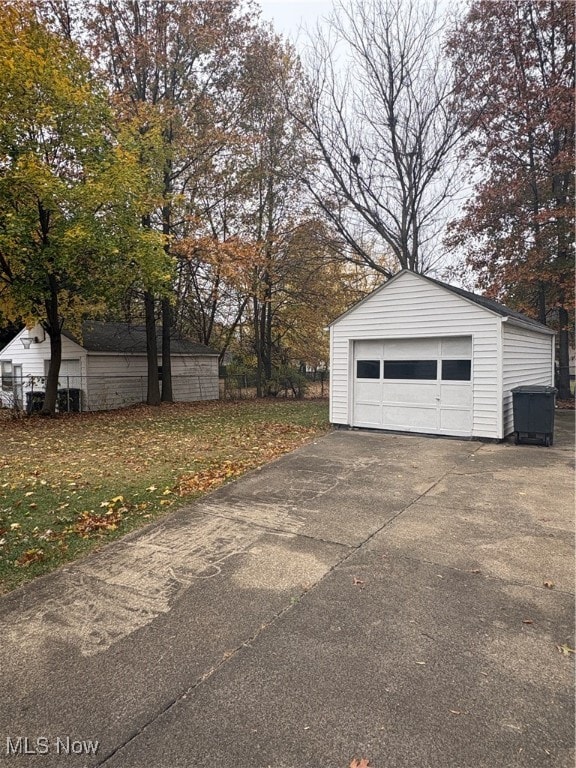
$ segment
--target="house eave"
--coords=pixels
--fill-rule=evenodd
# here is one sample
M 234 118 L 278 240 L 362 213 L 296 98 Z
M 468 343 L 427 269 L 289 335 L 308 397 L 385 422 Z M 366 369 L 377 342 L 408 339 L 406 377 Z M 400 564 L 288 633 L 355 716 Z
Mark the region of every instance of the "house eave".
M 509 316 L 502 316 L 502 323 L 504 323 L 527 330 L 529 330 L 535 333 L 540 333 L 544 335 L 555 336 L 557 332 L 543 325 L 538 326 L 528 322 L 524 322 L 517 318 Z

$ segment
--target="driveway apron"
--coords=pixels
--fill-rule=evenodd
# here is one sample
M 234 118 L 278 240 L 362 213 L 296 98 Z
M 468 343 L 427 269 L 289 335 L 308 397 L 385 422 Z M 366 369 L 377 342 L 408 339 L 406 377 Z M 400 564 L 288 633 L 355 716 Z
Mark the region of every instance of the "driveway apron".
M 27 767 L 175 768 L 194 766 L 217 768 L 346 768 L 363 758 L 373 768 L 504 768 L 573 766 L 574 486 L 573 418 L 560 412 L 554 448 L 337 430 L 82 560 L 0 598 L 0 764 Z

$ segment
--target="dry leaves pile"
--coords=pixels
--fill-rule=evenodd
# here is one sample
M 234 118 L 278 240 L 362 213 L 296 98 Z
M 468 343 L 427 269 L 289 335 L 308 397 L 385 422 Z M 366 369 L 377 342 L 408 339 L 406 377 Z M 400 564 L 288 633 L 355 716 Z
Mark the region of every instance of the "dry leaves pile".
M 232 461 L 228 460 L 220 463 L 213 463 L 210 467 L 191 474 L 182 476 L 179 481 L 178 486 L 178 496 L 184 496 L 199 493 L 204 493 L 215 489 L 228 480 L 238 477 L 251 467 L 248 461 Z

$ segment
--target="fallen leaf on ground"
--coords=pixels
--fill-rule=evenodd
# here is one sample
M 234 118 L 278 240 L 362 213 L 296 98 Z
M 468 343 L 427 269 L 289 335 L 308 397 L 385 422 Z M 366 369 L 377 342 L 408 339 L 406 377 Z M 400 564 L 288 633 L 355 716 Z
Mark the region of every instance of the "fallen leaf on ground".
M 365 758 L 358 759 L 354 758 L 351 762 L 349 768 L 374 768 L 370 764 L 369 760 Z
M 238 476 L 247 470 L 249 467 L 246 462 L 240 461 L 226 461 L 219 463 L 216 462 L 210 467 L 190 475 L 186 475 L 180 478 L 178 489 L 179 496 L 185 496 L 191 493 L 200 492 L 204 492 L 215 489 L 221 485 L 227 480 Z
M 81 513 L 75 522 L 72 528 L 73 532 L 84 538 L 89 538 L 92 533 L 97 533 L 107 531 L 113 531 L 117 529 L 122 517 L 120 510 L 112 510 L 102 515 L 95 514 L 94 510 L 89 510 Z
M 544 587 L 549 589 L 553 589 L 555 587 L 555 583 L 554 582 L 550 580 L 547 580 L 543 582 Z
M 568 656 L 571 654 L 575 654 L 576 650 L 570 647 L 565 643 L 566 644 L 558 645 L 556 646 L 558 650 L 559 651 L 564 655 Z
M 44 559 L 44 554 L 43 550 L 39 549 L 28 549 L 15 561 L 17 565 L 21 567 L 25 567 L 33 563 L 38 562 Z
M 524 624 L 530 625 L 533 624 L 533 621 L 529 619 L 526 619 L 521 622 Z

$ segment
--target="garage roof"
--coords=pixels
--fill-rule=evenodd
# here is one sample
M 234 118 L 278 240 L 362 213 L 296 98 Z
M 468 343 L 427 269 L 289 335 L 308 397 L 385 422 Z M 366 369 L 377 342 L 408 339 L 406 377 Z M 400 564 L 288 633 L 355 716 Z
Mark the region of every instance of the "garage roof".
M 86 321 L 82 327 L 82 342 L 64 329 L 63 334 L 90 352 L 102 352 L 132 354 L 146 354 L 146 331 L 145 326 L 136 326 L 125 323 L 109 323 L 94 321 Z M 196 356 L 205 355 L 218 355 L 215 350 L 207 346 L 193 342 L 176 334 L 171 334 L 171 353 L 175 354 Z M 161 328 L 158 328 L 156 333 L 159 350 L 161 348 Z

